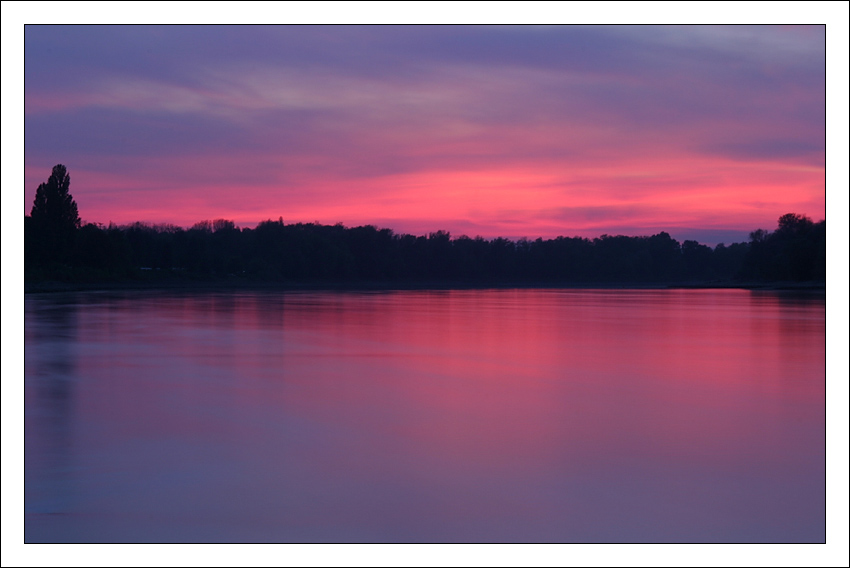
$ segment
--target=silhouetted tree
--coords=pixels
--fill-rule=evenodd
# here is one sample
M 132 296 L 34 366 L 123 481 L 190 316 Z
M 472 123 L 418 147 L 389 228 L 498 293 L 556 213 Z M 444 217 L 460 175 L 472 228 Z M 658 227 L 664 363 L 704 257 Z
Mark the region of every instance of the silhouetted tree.
M 793 235 L 806 233 L 811 230 L 814 224 L 808 216 L 792 213 L 788 213 L 780 217 L 778 221 L 778 227 L 776 232 L 780 234 L 789 234 Z
M 771 232 L 759 229 L 750 233 L 750 244 L 742 270 L 743 276 L 750 279 L 781 281 L 789 280 L 798 281 L 825 280 L 825 220 L 814 223 L 807 216 L 789 213 L 779 217 L 777 231 Z
M 31 216 L 25 216 L 26 281 L 51 280 L 90 281 L 140 279 L 148 281 L 179 279 L 187 281 L 234 280 L 289 283 L 398 283 L 454 285 L 463 283 L 478 284 L 576 285 L 699 282 L 733 279 L 823 281 L 825 277 L 825 221 L 814 223 L 805 215 L 783 214 L 774 233 L 761 229 L 751 232 L 749 243 L 718 244 L 714 250 L 689 239 L 681 244 L 665 232 L 637 237 L 604 235 L 592 240 L 584 238 L 524 239 L 452 237 L 447 231 L 435 231 L 424 237 L 397 233 L 369 225 L 351 228 L 310 223 L 284 224 L 283 219 L 262 221 L 255 229 L 241 229 L 227 219 L 204 220 L 185 230 L 176 226 L 135 223 L 119 227 L 88 224 L 81 228 L 76 206 L 68 190 L 70 179 L 63 165 L 57 165 L 47 183 L 39 185 Z
M 28 261 L 39 263 L 69 263 L 72 250 L 74 234 L 80 226 L 80 219 L 76 203 L 69 192 L 70 178 L 64 165 L 55 165 L 47 182 L 40 184 L 37 189 L 30 216 L 29 231 L 25 238 L 32 239 L 31 246 L 25 247 L 31 255 Z
M 683 277 L 688 280 L 704 280 L 714 277 L 712 262 L 713 253 L 712 249 L 693 240 L 685 240 L 681 245 Z
M 749 243 L 734 243 L 727 247 L 724 243 L 719 243 L 715 248 L 712 255 L 712 263 L 715 275 L 719 280 L 728 280 L 740 278 L 743 265 L 749 249 Z

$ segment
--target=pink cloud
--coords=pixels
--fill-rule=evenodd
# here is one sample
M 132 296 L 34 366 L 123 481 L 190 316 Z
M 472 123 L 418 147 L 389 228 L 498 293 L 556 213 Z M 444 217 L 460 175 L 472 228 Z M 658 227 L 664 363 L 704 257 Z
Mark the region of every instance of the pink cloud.
M 819 29 L 788 32 L 771 28 L 566 28 L 562 29 L 466 30 L 416 28 L 408 35 L 393 29 L 367 34 L 346 27 L 336 35 L 309 29 L 262 29 L 263 43 L 239 29 L 228 30 L 228 47 L 213 58 L 191 49 L 200 38 L 213 50 L 220 48 L 210 28 L 191 28 L 184 36 L 170 29 L 138 30 L 129 44 L 113 28 L 86 30 L 89 51 L 78 54 L 47 49 L 60 38 L 36 28 L 29 31 L 25 204 L 28 213 L 35 190 L 56 162 L 69 166 L 72 190 L 85 220 L 169 222 L 187 226 L 201 219 L 225 217 L 247 226 L 282 215 L 287 222 L 370 223 L 419 234 L 439 229 L 485 236 L 549 236 L 688 227 L 752 229 L 773 224 L 778 216 L 789 211 L 824 217 L 823 79 Z M 48 87 L 57 72 L 67 86 L 60 95 Z M 113 45 L 121 57 L 103 51 L 102 45 Z

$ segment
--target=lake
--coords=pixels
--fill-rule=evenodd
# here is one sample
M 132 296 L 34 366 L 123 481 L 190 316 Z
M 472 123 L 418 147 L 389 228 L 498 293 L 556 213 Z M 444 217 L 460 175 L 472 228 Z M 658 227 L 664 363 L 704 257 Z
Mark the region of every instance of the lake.
M 25 540 L 29 542 L 825 542 L 825 295 L 739 290 L 505 290 L 357 292 L 88 292 L 25 296 Z

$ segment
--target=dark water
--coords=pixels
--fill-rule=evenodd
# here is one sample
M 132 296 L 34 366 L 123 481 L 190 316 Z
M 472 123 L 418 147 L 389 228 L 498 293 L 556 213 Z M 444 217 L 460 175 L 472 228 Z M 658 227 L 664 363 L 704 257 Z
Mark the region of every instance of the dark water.
M 825 337 L 823 297 L 734 290 L 609 291 L 493 290 L 371 293 L 237 293 L 215 294 L 93 293 L 27 296 L 25 310 L 25 537 L 27 542 L 449 541 L 562 542 L 822 542 L 825 538 L 824 437 Z

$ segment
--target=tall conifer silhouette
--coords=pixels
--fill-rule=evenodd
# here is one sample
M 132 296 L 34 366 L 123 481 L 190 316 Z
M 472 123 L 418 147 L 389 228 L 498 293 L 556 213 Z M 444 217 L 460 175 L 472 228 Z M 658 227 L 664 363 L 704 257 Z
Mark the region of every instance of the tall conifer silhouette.
M 48 181 L 39 185 L 37 189 L 31 212 L 32 236 L 35 240 L 33 249 L 41 260 L 62 262 L 67 260 L 72 250 L 73 240 L 75 232 L 81 225 L 77 205 L 69 191 L 70 177 L 65 166 L 58 163 L 53 169 Z

